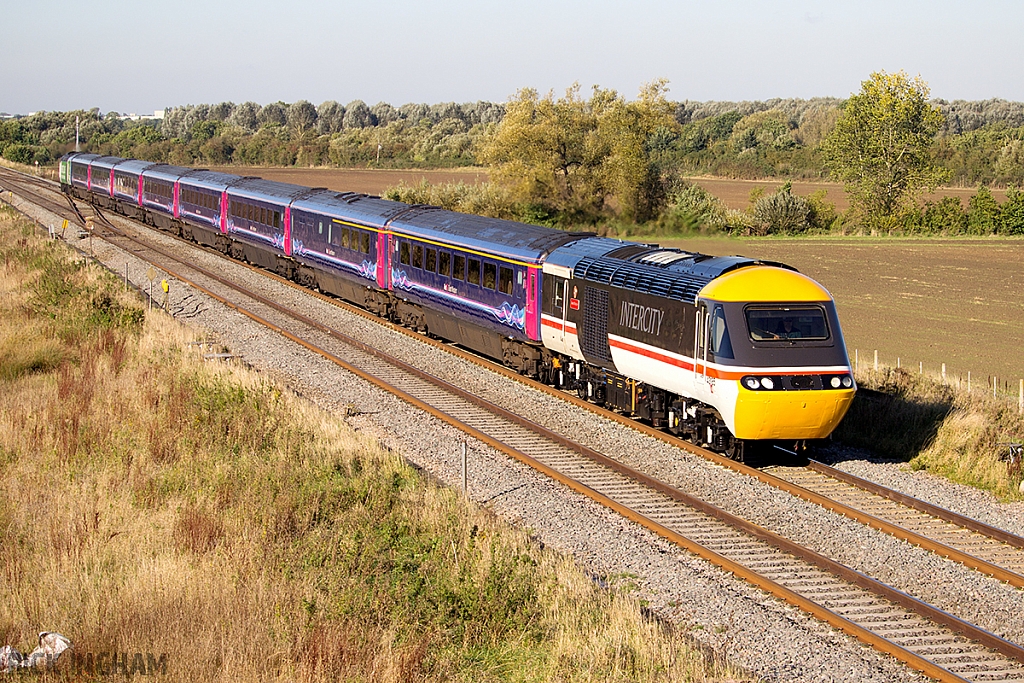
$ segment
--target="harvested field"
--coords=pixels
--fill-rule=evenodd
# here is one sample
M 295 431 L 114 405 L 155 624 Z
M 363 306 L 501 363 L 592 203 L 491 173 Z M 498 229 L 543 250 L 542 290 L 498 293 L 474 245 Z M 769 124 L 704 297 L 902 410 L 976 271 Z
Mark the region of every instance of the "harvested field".
M 991 374 L 1011 382 L 1014 393 L 1018 379 L 1024 376 L 1024 274 L 1019 264 L 1024 263 L 1024 239 L 893 239 L 840 237 L 807 239 L 707 239 L 661 240 L 662 244 L 714 254 L 735 254 L 784 262 L 815 278 L 834 295 L 851 357 L 859 348 L 862 365 L 873 361 L 873 350 L 878 349 L 880 363 L 895 365 L 897 356 L 905 366 L 917 367 L 923 361 L 926 370 L 936 374 L 944 362 L 950 377 L 972 373 L 973 387 L 982 387 Z
M 341 169 L 323 168 L 259 167 L 223 166 L 210 169 L 240 175 L 252 175 L 271 180 L 313 187 L 324 187 L 341 192 L 350 191 L 378 195 L 388 188 L 403 183 L 408 186 L 416 185 L 425 180 L 433 184 L 456 183 L 476 184 L 487 180 L 487 172 L 481 168 L 433 170 L 415 169 L 393 170 L 357 168 Z

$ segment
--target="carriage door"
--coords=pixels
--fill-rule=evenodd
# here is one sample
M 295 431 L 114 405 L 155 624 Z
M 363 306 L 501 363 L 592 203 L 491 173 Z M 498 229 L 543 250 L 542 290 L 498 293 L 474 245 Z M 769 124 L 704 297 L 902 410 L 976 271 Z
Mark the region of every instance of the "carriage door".
M 695 313 L 694 365 L 694 370 L 696 374 L 707 375 L 707 370 L 708 340 L 709 327 L 709 316 L 706 304 L 702 302 L 698 307 Z
M 567 351 L 567 344 L 565 328 L 567 323 L 569 286 L 568 280 L 571 276 L 571 270 L 565 267 L 546 263 L 542 267 L 542 293 L 541 310 L 549 319 L 558 322 L 548 326 L 554 329 L 554 334 L 547 333 L 549 340 L 559 346 L 558 350 Z

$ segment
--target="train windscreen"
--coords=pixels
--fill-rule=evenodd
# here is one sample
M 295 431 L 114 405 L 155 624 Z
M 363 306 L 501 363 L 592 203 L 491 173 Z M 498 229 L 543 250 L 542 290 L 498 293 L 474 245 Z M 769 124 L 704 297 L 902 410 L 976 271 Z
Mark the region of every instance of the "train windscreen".
M 759 307 L 746 308 L 746 317 L 749 334 L 752 341 L 803 340 L 823 341 L 829 339 L 829 330 L 823 309 L 817 306 L 799 307 Z

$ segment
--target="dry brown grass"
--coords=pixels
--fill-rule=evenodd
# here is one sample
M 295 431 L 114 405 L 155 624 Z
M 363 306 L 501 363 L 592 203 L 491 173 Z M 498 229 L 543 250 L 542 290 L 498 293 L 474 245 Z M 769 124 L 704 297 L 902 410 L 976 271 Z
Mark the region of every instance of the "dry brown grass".
M 108 273 L 84 266 L 7 215 L 0 215 L 0 245 L 4 265 L 0 290 L 0 468 L 0 642 L 27 648 L 39 630 L 58 630 L 73 639 L 78 654 L 110 652 L 167 654 L 167 680 L 413 681 L 418 680 L 609 681 L 720 680 L 737 674 L 691 647 L 683 634 L 647 618 L 629 596 L 600 589 L 576 567 L 458 496 L 421 480 L 400 457 L 354 434 L 342 423 L 239 367 L 206 364 L 189 348 L 194 335 L 161 314 L 147 316 Z
M 861 387 L 849 412 L 836 432 L 836 437 L 845 442 L 872 450 L 884 456 L 907 461 L 913 469 L 923 469 L 957 482 L 987 490 L 1006 500 L 1024 499 L 1024 493 L 1020 489 L 1022 474 L 1020 467 L 1009 467 L 1007 443 L 1024 441 L 1024 418 L 1013 403 L 976 392 L 972 393 L 918 373 L 900 369 L 884 368 L 859 373 L 857 379 Z

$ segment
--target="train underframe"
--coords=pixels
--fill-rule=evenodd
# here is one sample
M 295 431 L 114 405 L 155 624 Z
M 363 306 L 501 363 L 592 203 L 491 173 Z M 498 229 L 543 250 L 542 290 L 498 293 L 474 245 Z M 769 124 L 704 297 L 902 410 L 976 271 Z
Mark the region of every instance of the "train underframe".
M 741 461 L 750 450 L 750 444 L 733 436 L 716 408 L 697 401 L 679 396 L 584 362 L 555 354 L 538 344 L 511 339 L 483 327 L 455 319 L 395 296 L 393 292 L 374 289 L 307 265 L 249 243 L 231 239 L 215 228 L 193 224 L 116 199 L 96 195 L 75 186 L 63 190 L 76 198 L 140 221 L 166 232 L 214 249 L 232 258 L 264 268 L 298 284 L 346 300 L 378 316 L 422 333 L 452 342 L 497 360 L 520 374 L 577 394 L 580 398 L 647 422 L 680 438 Z
M 748 443 L 734 437 L 717 409 L 701 402 L 671 393 L 605 369 L 599 368 L 578 360 L 553 356 L 539 380 L 569 392 L 575 392 L 580 398 L 649 423 L 655 428 L 664 430 L 684 440 L 723 454 L 733 459 L 742 460 L 749 447 Z

